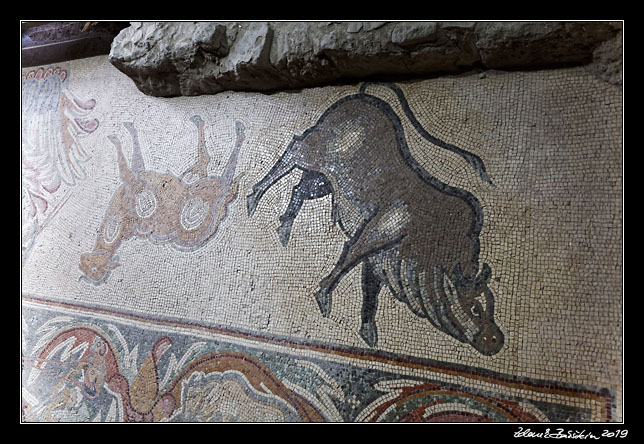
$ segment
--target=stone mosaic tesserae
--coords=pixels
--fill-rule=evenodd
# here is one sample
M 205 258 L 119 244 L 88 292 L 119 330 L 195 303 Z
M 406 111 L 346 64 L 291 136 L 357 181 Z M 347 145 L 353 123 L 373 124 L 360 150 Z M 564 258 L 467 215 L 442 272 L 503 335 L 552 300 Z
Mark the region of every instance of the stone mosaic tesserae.
M 460 75 L 396 83 L 360 83 L 275 93 L 227 92 L 205 96 L 164 98 L 145 96 L 102 55 L 55 65 L 22 69 L 22 398 L 21 415 L 23 422 L 436 422 L 605 423 L 622 421 L 622 249 L 621 89 L 582 68 Z

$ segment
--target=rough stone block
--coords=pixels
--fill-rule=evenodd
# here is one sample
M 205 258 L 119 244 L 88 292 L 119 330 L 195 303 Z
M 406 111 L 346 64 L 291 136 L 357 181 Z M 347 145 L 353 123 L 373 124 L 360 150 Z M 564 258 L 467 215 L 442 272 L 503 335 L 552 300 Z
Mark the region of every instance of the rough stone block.
M 212 94 L 225 90 L 247 90 L 266 91 L 309 87 L 375 77 L 385 80 L 426 77 L 444 73 L 453 73 L 476 69 L 521 69 L 588 64 L 597 58 L 599 64 L 606 62 L 610 67 L 596 67 L 594 72 L 621 72 L 621 46 L 605 44 L 599 53 L 594 51 L 618 34 L 619 30 L 608 22 L 427 22 L 162 22 L 133 23 L 115 38 L 110 53 L 110 61 L 120 70 L 130 76 L 140 90 L 147 94 L 161 96 Z

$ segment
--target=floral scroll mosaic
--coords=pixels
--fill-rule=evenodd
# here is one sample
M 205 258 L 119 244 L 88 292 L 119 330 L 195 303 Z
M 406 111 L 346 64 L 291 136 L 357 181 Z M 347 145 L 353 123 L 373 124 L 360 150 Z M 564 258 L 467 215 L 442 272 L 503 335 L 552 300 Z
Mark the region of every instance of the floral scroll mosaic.
M 144 96 L 102 56 L 22 71 L 22 364 L 21 417 L 24 422 L 552 422 L 620 422 L 622 415 L 622 242 L 621 90 L 597 79 L 582 68 L 529 72 L 475 74 L 401 83 L 370 82 L 272 94 L 234 93 L 166 99 Z

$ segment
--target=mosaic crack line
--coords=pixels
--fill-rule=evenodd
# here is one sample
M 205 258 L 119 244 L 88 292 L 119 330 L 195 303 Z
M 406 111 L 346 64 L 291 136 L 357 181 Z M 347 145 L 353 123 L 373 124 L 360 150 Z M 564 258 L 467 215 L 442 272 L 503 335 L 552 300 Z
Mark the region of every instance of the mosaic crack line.
M 487 263 L 479 266 L 480 234 L 483 224 L 482 206 L 476 197 L 468 191 L 445 184 L 428 173 L 411 155 L 400 118 L 387 102 L 366 92 L 367 83 L 361 86 L 359 93 L 344 97 L 329 107 L 314 125 L 292 140 L 280 158 L 267 174 L 253 186 L 247 201 L 248 215 L 252 216 L 265 193 L 277 182 L 296 168 L 303 171 L 302 180 L 293 189 L 287 210 L 280 218 L 279 236 L 283 246 L 288 243 L 293 222 L 304 200 L 332 195 L 332 217 L 348 238 L 334 268 L 320 283 L 315 297 L 323 317 L 330 315 L 332 293 L 342 278 L 358 265 L 362 266 L 362 306 L 360 335 L 369 346 L 377 346 L 378 334 L 375 319 L 380 291 L 385 284 L 396 298 L 406 303 L 414 314 L 429 321 L 435 328 L 471 346 L 484 356 L 498 353 L 504 345 L 504 334 L 494 321 L 494 296 L 489 287 L 491 270 Z M 428 133 L 416 119 L 399 87 L 394 84 L 383 84 L 395 92 L 409 120 L 425 139 L 466 159 L 483 180 L 492 184 L 481 159 L 472 153 L 442 141 Z

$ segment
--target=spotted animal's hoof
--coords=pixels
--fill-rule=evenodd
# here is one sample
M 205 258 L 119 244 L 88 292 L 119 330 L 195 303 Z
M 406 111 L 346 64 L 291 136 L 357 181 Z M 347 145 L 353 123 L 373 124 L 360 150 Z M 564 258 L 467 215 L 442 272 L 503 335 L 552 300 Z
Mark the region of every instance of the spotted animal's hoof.
M 196 115 L 190 118 L 190 120 L 191 122 L 197 126 L 198 126 L 204 123 L 204 122 L 200 115 Z

